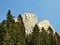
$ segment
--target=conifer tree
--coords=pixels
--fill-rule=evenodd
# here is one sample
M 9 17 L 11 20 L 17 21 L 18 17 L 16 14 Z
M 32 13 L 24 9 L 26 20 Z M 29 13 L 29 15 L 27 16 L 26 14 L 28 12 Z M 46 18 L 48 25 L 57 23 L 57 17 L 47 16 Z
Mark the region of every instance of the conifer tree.
M 35 26 L 33 29 L 33 31 L 30 35 L 26 36 L 25 28 L 22 16 L 20 15 L 18 16 L 17 21 L 18 22 L 15 22 L 14 17 L 12 15 L 10 10 L 8 10 L 7 16 L 6 20 L 3 20 L 0 24 L 0 45 L 60 45 L 60 37 L 58 33 L 56 31 L 54 35 L 53 29 L 49 26 L 48 30 L 46 32 L 45 30 L 42 26 L 41 33 L 40 30 L 37 24 Z
M 60 45 L 60 37 L 58 33 L 56 31 L 55 33 L 56 45 Z
M 56 44 L 55 41 L 53 33 L 53 29 L 49 26 L 48 30 L 49 32 L 48 36 L 50 45 L 55 45 Z
M 26 45 L 30 45 L 31 43 L 30 44 L 32 34 L 30 34 L 26 36 Z
M 8 10 L 6 22 L 6 26 L 7 30 L 6 28 L 6 34 L 4 42 L 4 45 L 13 45 L 14 43 L 13 34 L 14 36 L 14 28 L 13 30 L 14 26 L 14 20 L 10 10 Z
M 40 34 L 40 45 L 46 45 L 46 41 L 47 33 L 43 27 L 42 28 Z
M 30 45 L 40 45 L 40 39 L 39 41 L 40 37 L 39 38 L 40 31 L 39 33 L 40 30 L 36 24 L 33 30 L 31 38 Z
M 16 45 L 26 45 L 25 34 L 25 29 L 22 16 L 20 14 L 18 17 L 18 22 L 16 23 L 17 25 L 17 29 L 18 27 L 17 31 L 17 35 L 16 36 L 17 40 L 16 41 Z
M 4 19 L 3 21 L 0 25 L 0 45 L 3 45 L 4 41 L 3 43 L 4 40 L 4 38 L 6 31 L 6 24 Z

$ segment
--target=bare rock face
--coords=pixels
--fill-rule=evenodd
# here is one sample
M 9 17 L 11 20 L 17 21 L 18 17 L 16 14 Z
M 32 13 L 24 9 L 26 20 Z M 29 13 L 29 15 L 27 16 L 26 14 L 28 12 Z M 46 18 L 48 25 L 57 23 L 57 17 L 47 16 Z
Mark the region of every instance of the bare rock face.
M 31 33 L 33 28 L 37 22 L 37 18 L 36 15 L 35 15 L 31 13 L 24 13 L 26 14 L 22 15 L 23 20 L 26 31 L 27 34 L 30 34 Z
M 36 15 L 31 13 L 26 13 L 22 15 L 23 20 L 25 28 L 25 30 L 28 35 L 32 33 L 30 32 L 33 32 L 33 27 L 34 29 L 35 24 L 37 24 L 40 30 L 40 32 L 42 32 L 41 28 L 42 30 L 42 27 L 47 31 L 47 30 L 49 27 L 49 25 L 52 29 L 54 34 L 55 32 L 55 31 L 53 27 L 51 25 L 48 20 L 44 20 L 39 23 L 38 23 Z M 16 18 L 15 20 L 17 22 L 18 22 Z M 47 32 L 47 33 L 48 33 L 49 32 Z
M 46 31 L 47 31 L 47 30 L 49 27 L 50 26 L 55 34 L 55 31 L 53 27 L 51 25 L 48 20 L 45 20 L 43 21 L 39 23 L 38 22 L 39 29 L 40 27 L 40 30 L 43 26 Z M 43 30 L 41 30 L 41 31 L 42 31 Z
M 47 31 L 47 30 L 49 27 L 50 26 L 55 34 L 55 31 L 53 27 L 51 25 L 48 20 L 40 21 L 42 22 L 38 23 L 36 15 L 35 15 L 31 13 L 26 13 L 23 15 L 22 16 L 24 24 L 26 30 L 25 30 L 28 35 L 31 34 L 32 30 L 33 32 L 33 26 L 34 28 L 35 24 L 37 24 L 40 30 L 41 33 L 42 29 L 41 31 L 42 27 Z M 49 33 L 48 31 L 47 33 Z

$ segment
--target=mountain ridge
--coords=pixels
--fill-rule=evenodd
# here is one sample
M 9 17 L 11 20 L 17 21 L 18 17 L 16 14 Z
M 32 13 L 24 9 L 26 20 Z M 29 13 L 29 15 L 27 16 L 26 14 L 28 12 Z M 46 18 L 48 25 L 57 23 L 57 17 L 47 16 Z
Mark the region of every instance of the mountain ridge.
M 53 30 L 55 34 L 55 31 L 54 28 L 51 26 L 50 22 L 48 20 L 43 20 L 44 21 L 38 22 L 37 17 L 35 14 L 32 14 L 32 13 L 25 13 L 24 15 L 21 16 L 23 17 L 23 21 L 26 28 L 27 28 L 27 30 L 29 30 L 29 28 L 30 28 L 31 31 L 30 31 L 31 34 L 33 27 L 35 26 L 36 23 L 40 27 L 39 25 L 40 25 L 45 28 L 46 31 L 48 28 L 49 25 Z M 30 26 L 30 27 L 27 27 Z M 28 31 L 25 31 L 28 32 Z M 30 20 L 31 19 L 31 20 Z M 25 22 L 26 22 L 26 23 Z M 30 24 L 30 25 L 29 25 Z
M 37 19 L 36 15 L 35 15 L 31 13 L 26 13 L 23 15 L 19 15 L 18 18 L 14 19 L 14 17 L 12 15 L 10 10 L 8 10 L 7 16 L 6 20 L 3 20 L 0 24 L 0 45 L 60 45 L 60 37 L 58 33 L 56 31 L 55 33 L 53 27 L 51 27 L 51 23 L 50 25 L 49 21 L 45 20 L 41 22 L 38 22 Z
M 47 31 L 48 27 L 50 26 L 53 30 L 53 35 L 56 31 L 55 30 L 48 20 L 44 20 L 40 22 L 38 22 L 37 17 L 35 14 L 31 13 L 24 13 L 22 16 L 25 28 L 27 34 L 31 34 L 31 32 L 34 32 L 32 30 L 36 23 L 38 26 L 40 30 L 43 26 L 46 31 Z M 17 21 L 17 19 L 14 20 Z

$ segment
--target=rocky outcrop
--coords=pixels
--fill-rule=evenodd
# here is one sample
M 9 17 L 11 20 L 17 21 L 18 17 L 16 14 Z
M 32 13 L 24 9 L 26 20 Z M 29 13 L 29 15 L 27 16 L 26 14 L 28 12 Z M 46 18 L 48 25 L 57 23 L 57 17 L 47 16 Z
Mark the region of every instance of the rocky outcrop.
M 45 31 L 46 29 L 46 32 L 49 27 L 49 25 L 52 29 L 54 34 L 55 32 L 55 31 L 53 27 L 51 25 L 48 20 L 44 20 L 39 23 L 38 23 L 36 15 L 35 15 L 31 13 L 26 13 L 22 15 L 23 19 L 23 20 L 25 27 L 26 30 L 25 30 L 27 34 L 31 34 L 32 30 L 33 32 L 33 26 L 34 28 L 35 24 L 37 24 L 40 30 L 40 33 L 42 31 L 41 28 L 44 27 Z
M 22 15 L 24 24 L 25 25 L 26 33 L 29 34 L 31 33 L 33 28 L 35 25 L 36 23 L 37 25 L 38 20 L 37 22 L 37 18 L 36 15 L 35 15 L 31 13 L 26 13 Z
M 52 28 L 54 34 L 55 32 L 55 31 L 51 24 L 50 24 L 48 20 L 45 20 L 41 21 L 39 24 L 38 22 L 39 29 L 40 27 L 40 30 L 43 26 L 46 31 L 47 31 L 50 25 L 51 29 Z M 41 31 L 42 31 L 43 30 L 41 30 Z
M 34 28 L 35 24 L 37 24 L 40 30 L 40 32 L 43 30 L 41 30 L 43 26 L 44 28 L 48 33 L 47 29 L 49 28 L 49 25 L 52 29 L 54 34 L 55 32 L 55 31 L 51 24 L 50 24 L 48 20 L 44 20 L 39 23 L 38 23 L 36 15 L 31 13 L 26 13 L 22 15 L 23 21 L 24 22 L 25 30 L 28 35 L 31 34 L 32 30 L 33 32 L 33 26 Z M 14 20 L 17 22 L 17 19 Z

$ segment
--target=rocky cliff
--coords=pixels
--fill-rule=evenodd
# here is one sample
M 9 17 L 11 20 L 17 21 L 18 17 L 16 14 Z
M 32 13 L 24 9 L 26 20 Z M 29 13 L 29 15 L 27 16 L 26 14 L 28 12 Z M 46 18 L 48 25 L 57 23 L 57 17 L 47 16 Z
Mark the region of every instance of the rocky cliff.
M 37 18 L 36 15 L 35 15 L 31 13 L 26 13 L 22 15 L 24 24 L 25 25 L 26 33 L 30 34 L 31 33 L 33 28 L 35 25 L 36 23 L 37 25 L 38 20 L 37 22 Z
M 41 28 L 44 27 L 44 29 L 48 32 L 47 30 L 49 26 L 52 28 L 54 34 L 55 32 L 55 31 L 51 24 L 50 24 L 48 20 L 44 20 L 40 22 L 37 21 L 37 18 L 35 14 L 30 13 L 26 13 L 22 15 L 24 24 L 25 25 L 25 29 L 27 34 L 31 34 L 32 30 L 35 25 L 36 24 L 37 24 L 40 30 L 41 31 L 42 31 Z

